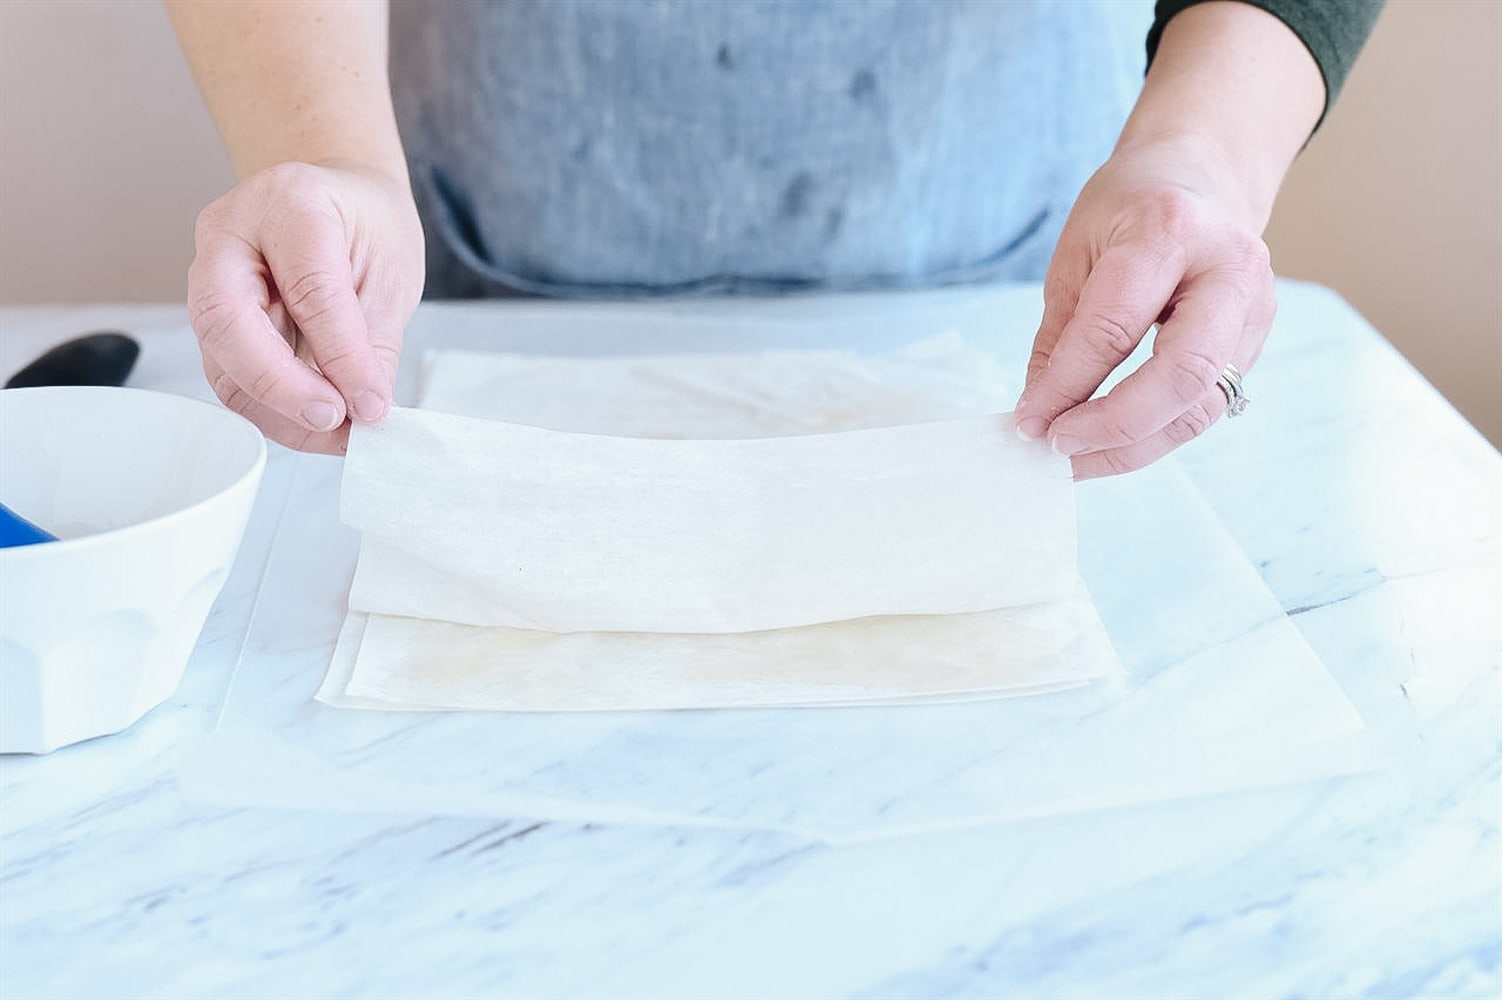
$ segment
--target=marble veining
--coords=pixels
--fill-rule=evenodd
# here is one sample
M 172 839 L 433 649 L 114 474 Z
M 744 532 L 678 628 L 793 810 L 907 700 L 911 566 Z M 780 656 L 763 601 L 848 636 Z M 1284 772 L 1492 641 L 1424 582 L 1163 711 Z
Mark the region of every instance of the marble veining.
M 1502 605 L 1502 460 L 1334 294 L 1285 282 L 1277 325 L 1261 364 L 1246 378 L 1252 409 L 1181 451 L 1181 464 L 1381 744 L 1385 765 L 1374 772 L 836 847 L 772 831 L 611 825 L 318 808 L 228 807 L 185 801 L 176 782 L 183 752 L 216 726 L 273 542 L 276 511 L 263 503 L 177 694 L 130 731 L 43 757 L 0 759 L 0 996 L 1065 996 L 1496 996 L 1502 989 L 1502 649 L 1495 610 Z M 686 347 L 704 314 L 724 316 L 722 341 L 774 319 L 784 346 L 813 344 L 830 324 L 870 325 L 873 341 L 910 339 L 922 305 L 988 323 L 1016 357 L 1037 317 L 1036 287 L 907 295 L 912 313 L 871 298 L 673 304 Z M 139 336 L 144 350 L 134 383 L 208 397 L 181 306 L 0 310 L 0 368 L 13 371 L 46 346 L 87 329 L 118 325 Z M 546 347 L 541 305 L 423 307 L 413 339 L 455 326 L 504 322 L 513 348 Z

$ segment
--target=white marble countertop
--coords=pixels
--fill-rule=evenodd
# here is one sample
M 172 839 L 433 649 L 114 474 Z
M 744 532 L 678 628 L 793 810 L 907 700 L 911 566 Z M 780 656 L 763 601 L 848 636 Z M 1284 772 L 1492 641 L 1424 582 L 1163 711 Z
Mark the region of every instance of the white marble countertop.
M 1502 992 L 1502 655 L 1502 459 L 1340 299 L 1322 289 L 1285 283 L 1279 320 L 1262 362 L 1246 383 L 1254 408 L 1181 451 L 1181 463 L 1385 749 L 1386 767 L 1373 773 L 836 847 L 773 831 L 630 827 L 441 816 L 210 806 L 185 800 L 176 780 L 183 751 L 213 728 L 246 633 L 271 526 L 253 523 L 236 572 L 218 603 L 177 695 L 128 732 L 43 756 L 0 759 L 0 996 L 1223 996 L 1495 996 Z M 0 374 L 68 335 L 111 326 L 135 333 L 145 348 L 132 384 L 208 397 L 181 306 L 0 309 Z M 883 323 L 881 299 L 674 304 L 675 313 Z M 927 293 L 997 310 L 998 322 L 1026 345 L 1036 289 Z M 423 306 L 414 335 L 477 317 L 497 323 L 524 304 Z

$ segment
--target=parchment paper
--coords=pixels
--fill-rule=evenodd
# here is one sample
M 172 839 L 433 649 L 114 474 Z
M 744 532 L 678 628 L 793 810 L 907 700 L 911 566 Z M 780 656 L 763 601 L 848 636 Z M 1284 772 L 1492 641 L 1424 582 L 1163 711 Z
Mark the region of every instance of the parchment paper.
M 223 804 L 769 830 L 849 843 L 1306 779 L 1372 766 L 1360 718 L 1199 494 L 1170 458 L 1134 475 L 1093 482 L 1080 495 L 1081 568 L 1127 669 L 1115 679 L 1039 697 L 940 699 L 893 708 L 744 708 L 730 711 L 513 713 L 393 710 L 347 711 L 311 702 L 334 651 L 359 538 L 337 519 L 338 460 L 298 454 L 276 468 L 264 500 L 275 534 L 251 624 L 214 733 L 182 756 L 180 780 L 189 800 Z
M 192 802 L 258 806 L 786 831 L 845 844 L 1309 779 L 1373 766 L 1361 719 L 1252 565 L 1172 457 L 1130 476 L 1093 481 L 1078 488 L 1080 569 L 1126 668 L 1112 680 L 1040 697 L 959 699 L 903 706 L 664 712 L 513 713 L 392 710 L 344 711 L 310 700 L 330 662 L 342 622 L 360 538 L 337 518 L 340 459 L 286 454 L 270 464 L 254 524 L 274 526 L 253 616 L 215 730 L 181 757 L 180 786 Z M 1018 389 L 1039 300 L 1035 287 L 885 297 L 847 323 L 852 304 L 785 303 L 819 319 L 821 329 L 725 326 L 742 306 L 732 301 L 689 321 L 648 305 L 590 312 L 446 308 L 409 332 L 409 357 L 425 346 L 508 344 L 518 350 L 599 353 L 617 342 L 660 350 L 767 343 L 847 347 L 893 342 L 891 329 L 962 329 L 967 343 L 987 351 L 967 370 L 1003 374 L 971 383 L 964 361 L 949 370 L 966 396 L 935 419 L 1003 409 Z M 558 376 L 476 378 L 488 416 L 514 421 L 561 388 Z M 611 423 L 585 397 L 570 397 L 568 430 L 648 431 L 650 418 L 610 405 Z M 773 433 L 754 402 L 738 408 L 705 403 L 741 434 Z M 852 411 L 877 425 L 919 418 L 878 408 Z M 833 413 L 850 401 L 831 377 L 823 405 Z M 558 359 L 532 358 L 543 373 Z M 729 354 L 705 361 L 729 366 Z

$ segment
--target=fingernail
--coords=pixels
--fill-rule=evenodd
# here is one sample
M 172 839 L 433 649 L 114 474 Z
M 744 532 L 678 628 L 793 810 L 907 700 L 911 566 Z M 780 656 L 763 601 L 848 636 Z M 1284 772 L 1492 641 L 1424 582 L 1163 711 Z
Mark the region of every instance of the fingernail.
M 375 423 L 385 416 L 387 409 L 387 404 L 379 395 L 369 390 L 358 393 L 350 403 L 357 418 L 364 422 Z
M 331 431 L 341 423 L 341 418 L 338 407 L 334 404 L 326 401 L 315 401 L 305 406 L 301 415 L 304 422 L 315 431 L 324 432 Z
M 1086 443 L 1083 439 L 1066 434 L 1059 434 L 1052 439 L 1051 447 L 1058 455 L 1071 456 L 1086 450 Z
M 1017 434 L 1022 439 L 1028 441 L 1038 440 L 1042 437 L 1047 427 L 1047 421 L 1040 417 L 1028 417 L 1018 421 L 1016 425 Z

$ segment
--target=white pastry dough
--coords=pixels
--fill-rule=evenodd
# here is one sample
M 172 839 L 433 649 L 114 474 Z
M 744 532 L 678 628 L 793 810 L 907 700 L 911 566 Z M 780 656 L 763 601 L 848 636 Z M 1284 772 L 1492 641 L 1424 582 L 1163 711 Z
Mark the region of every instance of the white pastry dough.
M 560 632 L 736 633 L 887 615 L 965 613 L 1055 601 L 1068 596 L 1075 578 L 1073 492 L 1069 463 L 1037 442 L 1021 442 L 1004 416 L 817 435 L 740 440 L 651 440 L 570 433 L 398 408 L 378 427 L 358 427 L 352 434 L 341 499 L 342 519 L 362 532 L 361 556 L 350 598 L 351 610 L 467 624 Z
M 341 516 L 363 534 L 348 621 L 319 699 L 347 707 L 578 711 L 931 702 L 1058 689 L 1112 673 L 1118 662 L 1075 568 L 1073 489 L 1068 461 L 1016 437 L 1006 414 L 967 415 L 999 398 L 993 365 L 950 337 L 875 359 L 834 352 L 635 358 L 537 358 L 452 352 L 429 357 L 422 410 L 396 409 L 381 426 L 355 428 L 344 473 Z M 952 419 L 871 427 L 869 423 L 927 417 Z
M 1017 693 L 1061 689 L 1099 677 L 1114 659 L 1088 595 L 1081 586 L 1068 601 L 974 614 L 872 618 L 787 629 L 724 635 L 674 635 L 631 633 L 553 633 L 473 626 L 380 615 L 356 620 L 356 634 L 342 636 L 340 657 L 359 657 L 341 695 L 371 705 L 519 711 L 628 710 L 888 703 L 911 700 L 966 700 L 1004 689 Z

